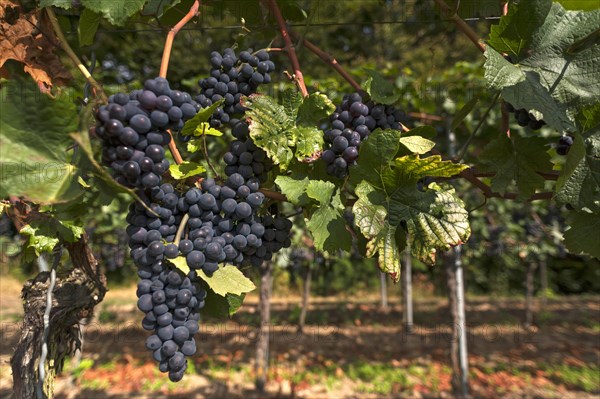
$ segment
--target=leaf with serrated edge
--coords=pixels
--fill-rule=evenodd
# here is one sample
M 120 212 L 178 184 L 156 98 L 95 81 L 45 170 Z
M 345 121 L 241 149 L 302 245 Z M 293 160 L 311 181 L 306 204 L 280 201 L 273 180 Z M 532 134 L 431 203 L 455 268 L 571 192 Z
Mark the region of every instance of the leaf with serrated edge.
M 198 276 L 207 283 L 212 290 L 218 295 L 225 296 L 228 294 L 240 295 L 244 293 L 252 291 L 256 288 L 253 282 L 246 277 L 237 267 L 229 265 L 225 265 L 216 270 L 211 277 L 207 276 L 202 269 L 197 270 Z
M 185 274 L 187 274 L 191 271 L 184 256 L 177 256 L 177 257 L 173 259 L 169 259 L 169 263 L 170 261 L 174 266 Z
M 316 92 L 317 93 L 312 93 L 304 99 L 298 110 L 296 124 L 304 126 L 312 126 L 317 125 L 319 121 L 330 116 L 335 110 L 335 106 L 326 95 Z
M 579 212 L 572 212 L 569 222 L 569 227 L 564 234 L 564 241 L 565 245 L 570 252 L 574 254 L 579 254 L 584 253 L 600 259 L 600 234 L 597 233 L 600 231 L 600 214 L 581 211 Z
M 517 135 L 509 138 L 505 135 L 501 135 L 487 145 L 480 157 L 482 171 L 497 172 L 492 179 L 492 190 L 504 194 L 507 190 L 510 183 L 515 181 L 518 189 L 518 198 L 525 199 L 536 193 L 536 189 L 544 189 L 545 179 L 538 172 L 551 171 L 550 155 L 546 151 L 546 140 L 539 137 L 533 137 L 523 138 Z
M 362 86 L 374 102 L 390 105 L 398 101 L 403 96 L 399 89 L 394 86 L 394 84 L 389 81 L 379 72 L 371 69 L 366 69 L 365 72 L 369 77 Z
M 208 121 L 216 109 L 220 107 L 225 100 L 221 99 L 210 106 L 206 108 L 202 108 L 194 117 L 185 122 L 180 134 L 185 136 L 190 135 L 196 135 L 197 129 L 203 123 Z
M 429 140 L 419 136 L 408 136 L 406 137 L 401 137 L 399 140 L 402 145 L 407 148 L 410 152 L 418 154 L 424 154 L 431 150 L 435 146 L 435 142 Z
M 365 180 L 376 186 L 381 187 L 382 184 L 380 175 L 382 170 L 388 167 L 387 165 L 393 160 L 394 156 L 398 153 L 401 133 L 400 131 L 391 129 L 386 130 L 376 129 L 360 147 L 357 166 L 350 168 L 350 178 L 352 183 L 356 185 Z
M 212 290 L 208 289 L 206 298 L 205 299 L 205 306 L 200 311 L 202 315 L 220 319 L 230 317 L 241 307 L 246 294 L 238 295 L 227 294 L 225 297 L 215 294 Z
M 469 165 L 455 163 L 451 161 L 443 161 L 440 155 L 435 155 L 421 159 L 418 155 L 408 155 L 403 157 L 398 158 L 394 161 L 394 165 L 403 178 L 415 182 L 424 177 L 450 177 L 455 176 L 464 170 L 469 168 Z
M 275 180 L 275 182 L 282 192 L 291 203 L 297 206 L 303 206 L 307 204 L 309 200 L 306 194 L 306 188 L 309 182 L 309 178 L 305 177 L 301 179 L 297 179 L 292 177 L 286 176 L 278 176 Z
M 296 138 L 296 146 L 295 157 L 300 161 L 306 158 L 312 157 L 322 149 L 324 141 L 323 140 L 323 131 L 315 127 L 297 127 L 290 130 L 291 132 Z
M 486 50 L 485 76 L 490 87 L 501 90 L 504 98 L 517 108 L 524 108 L 534 113 L 538 119 L 542 117 L 551 126 L 560 131 L 574 131 L 574 118 L 583 107 L 600 101 L 600 69 L 595 66 L 600 55 L 600 46 L 595 45 L 600 19 L 600 9 L 589 11 L 567 11 L 559 3 L 553 3 L 549 0 L 525 0 L 520 2 L 515 13 L 504 17 L 501 24 L 506 28 L 510 26 L 516 39 L 525 43 L 520 46 L 526 49 L 514 65 L 509 62 L 489 45 Z M 504 36 L 490 42 L 495 44 L 513 39 Z M 499 50 L 504 52 L 503 46 L 499 45 Z
M 197 163 L 188 161 L 184 161 L 180 164 L 174 164 L 170 165 L 169 170 L 172 177 L 177 180 L 182 180 L 192 176 L 199 175 L 207 170 L 201 165 Z
M 284 170 L 294 157 L 294 153 L 292 149 L 296 144 L 296 138 L 293 131 L 295 116 L 287 114 L 285 108 L 277 103 L 273 98 L 263 95 L 253 95 L 242 99 L 242 105 L 248 108 L 245 115 L 250 121 L 249 128 L 250 135 L 256 145 L 264 150 L 274 163 L 279 164 L 281 169 Z
M 307 226 L 314 238 L 315 248 L 329 252 L 341 249 L 349 251 L 351 246 L 352 238 L 350 234 L 346 229 L 346 224 L 342 215 L 343 207 L 339 193 L 333 183 L 329 182 L 312 180 L 308 184 L 306 190 L 307 196 L 317 201 L 319 204 L 316 210 L 307 222 Z
M 600 203 L 600 127 L 584 133 L 585 136 L 575 135 L 573 145 L 570 147 L 566 162 L 556 184 L 554 199 L 558 202 L 564 204 L 568 204 L 578 210 L 586 208 L 592 208 Z
M 123 26 L 129 18 L 143 8 L 147 0 L 113 0 L 109 1 L 99 0 L 81 0 L 81 4 L 85 7 L 98 13 L 101 13 L 112 25 Z

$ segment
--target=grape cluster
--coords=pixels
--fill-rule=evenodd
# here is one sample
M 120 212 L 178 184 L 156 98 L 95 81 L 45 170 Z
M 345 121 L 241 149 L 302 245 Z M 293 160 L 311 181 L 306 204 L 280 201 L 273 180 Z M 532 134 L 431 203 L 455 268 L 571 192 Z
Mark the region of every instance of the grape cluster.
M 556 147 L 556 152 L 560 155 L 564 156 L 567 155 L 574 141 L 573 136 L 567 135 L 565 135 L 560 138 L 559 142 Z
M 264 150 L 257 147 L 249 136 L 248 124 L 244 121 L 232 120 L 232 134 L 237 139 L 230 143 L 228 152 L 224 154 L 225 172 L 227 176 L 237 173 L 241 174 L 246 179 L 251 179 L 255 178 L 262 183 L 267 180 L 268 172 L 272 169 L 273 165 L 272 161 L 267 156 Z
M 224 124 L 229 123 L 234 115 L 242 115 L 245 109 L 240 102 L 241 97 L 255 93 L 260 84 L 272 82 L 270 74 L 275 70 L 275 65 L 269 58 L 268 51 L 262 50 L 252 55 L 252 50 L 242 51 L 237 56 L 233 49 L 227 48 L 222 54 L 216 51 L 211 52 L 211 66 L 210 77 L 199 80 L 201 92 L 195 99 L 204 109 L 223 99 L 223 105 L 215 110 L 210 121 L 210 125 L 215 128 L 219 128 Z
M 143 188 L 149 189 L 160 185 L 162 174 L 169 169 L 169 163 L 165 156 L 164 146 L 170 142 L 171 137 L 166 129 L 182 129 L 184 121 L 194 116 L 199 108 L 189 94 L 176 90 L 171 90 L 166 79 L 160 77 L 145 81 L 144 90 L 137 90 L 128 95 L 124 93 L 115 94 L 109 98 L 109 104 L 101 106 L 96 113 L 97 124 L 95 134 L 102 139 L 104 144 L 102 155 L 103 163 L 111 167 L 117 182 L 128 187 Z
M 358 148 L 363 140 L 367 138 L 371 132 L 377 128 L 401 130 L 401 122 L 406 122 L 406 114 L 392 106 L 377 104 L 372 101 L 365 102 L 361 93 L 354 93 L 349 95 L 345 95 L 341 104 L 330 117 L 331 128 L 326 130 L 324 134 L 325 141 L 329 144 L 329 148 L 323 152 L 321 158 L 327 165 L 327 172 L 335 177 L 344 178 L 348 173 L 348 166 L 354 165 L 358 157 Z
M 196 351 L 196 343 L 193 335 L 200 329 L 198 323 L 200 316 L 198 312 L 204 305 L 206 291 L 198 284 L 193 282 L 180 271 L 169 266 L 158 260 L 150 267 L 143 267 L 138 270 L 140 280 L 137 287 L 138 307 L 145 315 L 142 321 L 142 328 L 154 332 L 146 340 L 146 347 L 153 352 L 153 357 L 159 364 L 159 371 L 168 373 L 170 380 L 176 382 L 181 380 L 187 367 L 186 356 L 192 356 Z
M 211 275 L 218 269 L 219 263 L 260 266 L 264 260 L 270 260 L 274 252 L 291 245 L 290 234 L 292 223 L 288 219 L 268 214 L 259 217 L 258 211 L 266 200 L 264 194 L 259 191 L 260 183 L 265 181 L 272 163 L 263 150 L 254 145 L 245 122 L 230 120 L 236 140 L 232 141 L 225 157 L 227 180 L 221 184 L 210 178 L 203 179 L 199 186 L 182 191 L 161 180 L 170 165 L 165 158 L 165 147 L 170 141 L 170 136 L 166 129 L 181 129 L 185 120 L 192 118 L 200 108 L 188 94 L 170 90 L 167 80 L 157 78 L 145 82 L 145 89 L 136 91 L 128 95 L 120 93 L 110 97 L 109 104 L 100 108 L 96 114 L 98 122 L 96 133 L 103 141 L 103 162 L 112 169 L 118 182 L 135 189 L 142 201 L 131 204 L 126 219 L 129 225 L 126 230 L 131 257 L 138 268 L 138 306 L 145 314 L 141 326 L 155 333 L 146 340 L 146 347 L 152 351 L 161 371 L 168 372 L 171 381 L 180 381 L 188 364 L 185 357 L 195 353 L 196 345 L 193 336 L 198 330 L 199 310 L 204 304 L 206 293 L 199 284 L 198 271 Z M 190 270 L 187 277 L 169 261 L 180 256 L 184 257 Z
M 524 127 L 528 126 L 533 130 L 538 130 L 547 123 L 542 120 L 538 120 L 529 112 L 524 108 L 520 109 L 515 109 L 513 105 L 507 102 L 504 102 L 503 105 L 506 112 L 510 113 L 514 113 L 515 118 L 520 126 Z

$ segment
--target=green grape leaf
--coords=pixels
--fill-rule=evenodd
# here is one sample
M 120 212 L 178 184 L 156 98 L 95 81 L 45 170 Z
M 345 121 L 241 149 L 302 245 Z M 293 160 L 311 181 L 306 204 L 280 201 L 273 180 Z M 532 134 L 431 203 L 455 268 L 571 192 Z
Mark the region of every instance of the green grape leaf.
M 206 171 L 206 169 L 200 164 L 194 162 L 188 161 L 184 161 L 180 164 L 174 164 L 170 165 L 169 170 L 172 177 L 177 180 L 181 180 L 186 179 L 190 177 L 198 175 Z
M 491 46 L 497 51 L 506 53 L 516 56 L 519 60 L 524 54 L 526 49 L 530 46 L 535 30 L 542 26 L 547 17 L 552 5 L 552 1 L 525 0 L 518 3 L 512 2 L 509 7 L 509 13 L 505 16 L 501 17 L 499 24 L 491 27 L 488 43 Z
M 437 132 L 435 128 L 431 126 L 425 125 L 421 126 L 410 129 L 408 132 L 402 132 L 402 136 L 405 137 L 416 136 L 420 136 L 427 139 L 431 139 L 436 138 L 437 134 Z
M 582 211 L 571 212 L 569 223 L 569 227 L 564 234 L 564 244 L 571 253 L 578 254 L 584 253 L 600 259 L 600 234 L 597 233 L 600 231 L 600 214 Z
M 406 137 L 401 137 L 399 140 L 401 144 L 405 147 L 411 152 L 417 154 L 424 154 L 431 150 L 435 146 L 435 142 L 431 141 L 420 136 L 408 136 Z
M 297 114 L 297 125 L 311 127 L 317 125 L 322 120 L 330 116 L 335 110 L 335 106 L 327 96 L 318 92 L 311 94 L 303 100 L 302 104 L 299 106 Z
M 396 241 L 395 234 L 397 227 L 390 226 L 387 216 L 387 211 L 385 206 L 381 205 L 374 205 L 374 203 L 385 203 L 382 193 L 377 191 L 365 181 L 356 188 L 356 193 L 358 198 L 353 207 L 353 212 L 355 216 L 355 223 L 363 235 L 367 240 L 366 247 L 367 251 L 366 256 L 373 257 L 377 252 L 379 255 L 378 265 L 382 272 L 389 274 L 394 282 L 398 281 L 400 277 L 400 255 L 401 249 L 398 245 L 405 246 L 405 241 Z
M 32 248 L 38 256 L 44 252 L 51 252 L 56 244 L 61 240 L 73 243 L 85 232 L 83 227 L 77 226 L 67 221 L 61 221 L 53 217 L 49 217 L 42 220 L 34 220 L 21 228 L 20 233 L 29 237 L 27 247 Z
M 263 95 L 253 95 L 242 100 L 243 105 L 247 107 L 246 117 L 250 119 L 249 132 L 255 144 L 264 150 L 274 163 L 279 164 L 282 170 L 286 168 L 294 157 L 294 152 L 292 148 L 296 143 L 294 127 L 295 115 L 288 115 L 284 107 L 276 103 L 273 98 Z
M 220 107 L 224 101 L 223 99 L 214 103 L 210 106 L 206 108 L 202 108 L 194 117 L 185 122 L 180 134 L 185 136 L 189 135 L 193 135 L 197 136 L 203 133 L 197 134 L 199 126 L 201 127 L 200 132 L 205 131 L 205 125 L 204 123 L 208 121 L 216 109 Z
M 306 195 L 319 203 L 307 222 L 307 227 L 313 236 L 316 250 L 331 252 L 341 249 L 349 251 L 351 247 L 352 238 L 346 226 L 342 213 L 344 208 L 341 201 L 340 194 L 332 182 L 311 180 L 306 187 Z
M 197 137 L 200 136 L 207 135 L 219 137 L 223 135 L 224 134 L 220 131 L 214 128 L 210 127 L 210 124 L 207 122 L 201 122 L 196 128 L 193 132 L 192 135 Z
M 192 140 L 188 141 L 187 146 L 187 151 L 191 153 L 199 152 L 202 148 L 203 144 L 203 140 L 201 139 L 194 139 L 196 140 Z
M 245 297 L 245 294 L 238 295 L 228 294 L 222 296 L 215 293 L 209 288 L 205 300 L 205 306 L 200 311 L 202 315 L 219 319 L 222 319 L 230 317 L 237 312 L 237 311 L 241 306 Z
M 477 104 L 480 98 L 474 97 L 463 106 L 454 116 L 452 120 L 451 127 L 454 131 L 464 120 L 471 112 Z
M 281 10 L 283 16 L 286 21 L 301 22 L 305 21 L 307 17 L 307 14 L 305 10 L 301 8 L 299 4 L 294 0 L 278 0 Z
M 579 128 L 579 131 L 583 132 L 594 128 L 600 126 L 600 103 L 599 103 L 583 108 L 578 116 L 577 120 Z
M 308 185 L 309 181 L 309 177 L 300 178 L 296 178 L 289 176 L 277 176 L 275 180 L 276 185 L 280 188 L 281 192 L 287 197 L 288 201 L 297 206 L 305 206 L 311 201 L 306 194 L 306 189 Z
M 303 127 L 302 126 L 291 129 L 291 133 L 295 138 L 296 143 L 295 154 L 294 154 L 297 160 L 301 161 L 307 158 L 314 158 L 321 150 L 324 142 L 323 137 L 323 131 L 316 127 Z
M 374 253 L 375 249 L 388 251 L 383 256 L 389 257 L 392 252 L 390 238 L 395 235 L 398 252 L 404 248 L 406 237 L 403 230 L 408 231 L 408 242 L 414 255 L 425 262 L 434 260 L 437 249 L 445 249 L 465 242 L 470 234 L 468 215 L 463 203 L 456 195 L 453 188 L 439 186 L 432 184 L 422 192 L 417 189 L 417 181 L 424 176 L 445 177 L 456 175 L 467 166 L 441 160 L 438 155 L 422 159 L 417 155 L 410 155 L 394 159 L 397 147 L 392 131 L 379 131 L 373 133 L 361 148 L 361 162 L 351 170 L 351 176 L 361 176 L 355 191 L 358 197 L 353 209 L 356 219 L 356 223 L 370 243 L 370 255 Z M 362 160 L 363 153 L 368 155 Z
M 185 274 L 187 275 L 190 271 L 190 269 L 187 263 L 186 257 L 184 256 L 178 256 L 175 258 L 168 261 L 173 264 L 177 269 L 181 271 Z
M 455 176 L 464 170 L 469 168 L 469 165 L 455 163 L 451 161 L 443 161 L 440 155 L 436 155 L 425 158 L 421 158 L 416 155 L 409 155 L 398 158 L 394 161 L 394 164 L 397 168 L 398 174 L 408 181 L 415 182 L 424 177 L 450 177 Z
M 286 114 L 289 115 L 297 115 L 299 109 L 303 102 L 303 98 L 301 94 L 298 90 L 291 88 L 287 88 L 282 94 L 282 104 Z
M 575 134 L 573 144 L 570 148 L 565 165 L 556 183 L 555 194 L 554 198 L 557 202 L 570 205 L 575 209 L 580 210 L 586 208 L 593 209 L 600 204 L 600 126 L 590 131 L 585 132 L 583 136 Z
M 87 46 L 93 44 L 96 32 L 99 26 L 101 19 L 101 15 L 90 10 L 86 8 L 82 12 L 80 16 L 78 28 L 79 42 L 80 46 Z
M 384 130 L 378 129 L 371 133 L 368 139 L 363 142 L 360 148 L 358 161 L 356 166 L 350 169 L 350 176 L 351 182 L 356 185 L 363 180 L 367 181 L 377 186 L 381 187 L 381 169 L 385 169 L 387 164 L 393 160 L 399 150 L 401 132 L 393 129 Z
M 508 15 L 502 18 L 500 25 L 494 29 L 488 46 L 486 50 L 485 77 L 490 88 L 502 91 L 503 98 L 517 108 L 525 108 L 531 111 L 538 119 L 542 118 L 551 126 L 560 131 L 575 131 L 574 118 L 584 106 L 600 101 L 600 69 L 595 66 L 600 55 L 600 46 L 598 46 L 598 26 L 600 26 L 600 9 L 592 11 L 567 11 L 559 3 L 553 3 L 549 0 L 525 0 L 512 7 Z M 518 55 L 517 64 L 512 64 L 497 52 L 509 51 Z
M 256 288 L 253 282 L 245 276 L 237 267 L 229 265 L 219 267 L 210 277 L 201 269 L 197 270 L 198 276 L 207 283 L 210 288 L 218 295 L 225 297 L 227 294 L 240 295 L 251 291 Z
M 374 102 L 389 105 L 398 101 L 402 96 L 402 94 L 398 88 L 377 71 L 370 69 L 365 69 L 365 73 L 369 76 L 362 86 L 365 91 L 366 91 Z
M 537 189 L 544 189 L 545 179 L 536 172 L 543 172 L 553 170 L 550 161 L 550 156 L 547 152 L 545 139 L 538 137 L 523 138 L 517 135 L 509 138 L 505 135 L 501 135 L 486 146 L 480 157 L 482 165 L 481 170 L 485 172 L 495 172 L 491 187 L 494 192 L 505 193 L 511 183 L 515 180 L 518 191 L 518 198 L 525 199 L 534 194 Z
M 13 79 L 2 84 L 0 95 L 2 102 L 0 114 L 0 199 L 12 196 L 24 197 L 39 204 L 52 204 L 70 201 L 83 194 L 83 188 L 77 183 L 78 169 L 71 161 L 73 152 L 68 150 L 72 143 L 69 133 L 78 129 L 78 113 L 70 95 L 65 92 L 52 99 L 40 93 L 38 88 L 31 80 Z
M 81 0 L 81 4 L 92 11 L 102 14 L 111 24 L 118 26 L 123 26 L 131 16 L 135 14 L 143 8 L 147 0 L 113 0 L 109 1 L 99 0 Z
M 141 13 L 146 16 L 154 16 L 158 18 L 162 16 L 164 12 L 180 3 L 181 0 L 172 0 L 168 1 L 164 0 L 149 0 L 143 9 Z

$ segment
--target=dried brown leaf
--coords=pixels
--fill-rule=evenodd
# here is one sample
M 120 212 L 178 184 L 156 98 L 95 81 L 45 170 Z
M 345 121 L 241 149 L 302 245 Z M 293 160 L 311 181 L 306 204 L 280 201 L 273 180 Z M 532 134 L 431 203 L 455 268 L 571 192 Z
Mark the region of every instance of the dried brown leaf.
M 23 14 L 20 5 L 12 0 L 2 1 L 0 3 L 0 69 L 9 59 L 24 64 L 24 71 L 30 75 L 37 83 L 40 89 L 46 92 L 50 90 L 53 84 L 64 85 L 71 79 L 71 75 L 54 52 L 57 47 L 58 40 L 47 17 L 38 9 Z

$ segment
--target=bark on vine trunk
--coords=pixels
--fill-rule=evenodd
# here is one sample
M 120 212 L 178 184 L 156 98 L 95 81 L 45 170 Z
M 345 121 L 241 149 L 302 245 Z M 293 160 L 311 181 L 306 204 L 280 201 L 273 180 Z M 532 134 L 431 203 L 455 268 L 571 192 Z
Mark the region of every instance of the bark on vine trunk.
M 383 309 L 387 309 L 388 307 L 387 284 L 386 274 L 382 272 L 379 272 L 380 276 L 380 286 L 381 308 Z
M 412 333 L 413 329 L 413 312 L 412 289 L 412 258 L 409 250 L 405 250 L 403 254 L 403 262 L 401 271 L 402 289 L 403 322 L 406 333 Z
M 260 269 L 261 276 L 260 289 L 260 299 L 259 303 L 260 323 L 256 349 L 255 378 L 255 387 L 257 391 L 264 392 L 264 388 L 266 383 L 268 370 L 269 360 L 270 323 L 270 306 L 272 287 L 272 265 L 270 261 L 265 261 Z
M 312 267 L 310 263 L 309 263 L 307 268 L 307 272 L 304 281 L 303 293 L 301 313 L 299 319 L 298 330 L 301 334 L 304 330 L 304 329 L 309 302 L 310 294 L 310 289 L 312 277 Z
M 73 243 L 64 243 L 73 265 L 73 269 L 58 272 L 53 293 L 53 299 L 49 322 L 48 351 L 46 370 L 46 380 L 42 381 L 46 397 L 53 397 L 53 377 L 61 370 L 65 357 L 80 347 L 80 323 L 92 314 L 95 306 L 101 302 L 106 292 L 106 280 L 99 270 L 98 264 L 88 244 L 85 233 L 79 240 Z M 44 316 L 47 300 L 47 293 L 50 282 L 50 272 L 41 272 L 34 278 L 25 283 L 22 292 L 24 316 L 20 337 L 11 360 L 13 379 L 13 399 L 37 399 L 36 389 L 40 383 L 38 373 L 44 329 Z M 50 366 L 52 360 L 54 365 Z
M 457 318 L 457 309 L 456 290 L 457 286 L 456 281 L 456 273 L 453 256 L 448 254 L 445 259 L 445 270 L 446 274 L 448 302 L 452 323 L 451 327 L 450 352 L 450 357 L 452 372 L 452 383 L 453 391 L 456 393 L 460 392 L 460 370 L 458 346 L 459 342 L 458 337 Z

